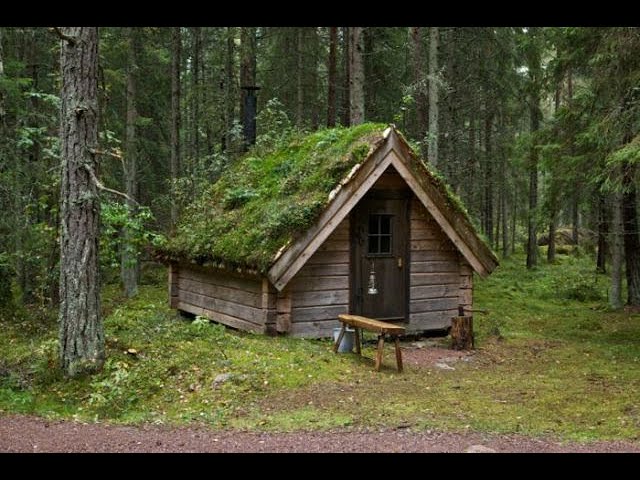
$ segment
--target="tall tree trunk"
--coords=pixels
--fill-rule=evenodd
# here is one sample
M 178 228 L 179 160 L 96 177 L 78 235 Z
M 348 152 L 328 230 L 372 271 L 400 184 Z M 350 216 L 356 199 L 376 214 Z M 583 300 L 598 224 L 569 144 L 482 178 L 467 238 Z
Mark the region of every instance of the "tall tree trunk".
M 234 121 L 234 103 L 233 94 L 234 90 L 233 86 L 234 76 L 233 78 L 234 60 L 234 27 L 227 27 L 227 43 L 225 77 L 225 128 L 226 132 L 225 145 L 225 150 L 229 153 L 232 149 L 233 138 L 232 133 Z
M 126 192 L 130 199 L 135 199 L 137 195 L 138 184 L 137 177 L 137 152 L 136 131 L 137 111 L 136 104 L 137 46 L 137 41 L 135 27 L 131 27 L 128 33 L 129 38 L 126 95 L 126 115 L 124 157 L 123 163 L 125 186 Z M 121 261 L 121 277 L 125 293 L 129 299 L 137 295 L 139 275 L 139 265 L 137 255 L 137 247 L 133 244 L 132 233 L 125 227 L 122 232 Z M 136 204 L 131 200 L 127 199 L 128 216 L 133 217 L 137 212 Z
M 429 27 L 429 133 L 428 152 L 427 156 L 430 163 L 437 167 L 438 163 L 438 140 L 439 134 L 438 123 L 439 109 L 438 86 L 438 59 L 439 37 L 439 31 L 438 27 Z
M 328 70 L 328 85 L 327 108 L 327 127 L 335 127 L 336 123 L 336 95 L 337 73 L 337 27 L 329 27 L 329 47 Z
M 604 195 L 598 190 L 597 199 L 598 231 L 597 257 L 596 264 L 596 271 L 600 273 L 606 273 L 607 240 L 606 242 L 608 231 L 607 212 Z
M 0 126 L 6 126 L 5 119 L 4 97 L 4 93 L 0 90 Z M 0 80 L 4 79 L 4 59 L 2 41 L 2 31 L 0 28 Z
M 193 166 L 198 165 L 200 154 L 199 138 L 200 140 L 200 103 L 201 105 L 200 94 L 201 85 L 200 78 L 200 69 L 202 46 L 202 36 L 201 27 L 192 27 L 193 45 L 192 56 L 191 91 L 191 109 L 192 119 L 191 123 L 192 135 L 191 137 L 192 141 L 191 149 L 192 155 L 192 162 Z
M 537 243 L 537 212 L 538 190 L 538 154 L 536 136 L 539 129 L 540 115 L 540 97 L 541 63 L 540 51 L 536 42 L 537 27 L 530 30 L 531 39 L 527 58 L 529 70 L 529 77 L 531 94 L 529 99 L 531 142 L 529 154 L 529 196 L 527 253 L 526 264 L 527 268 L 531 268 L 537 265 L 538 250 Z
M 640 306 L 640 244 L 639 227 L 637 211 L 637 190 L 635 182 L 635 165 L 626 161 L 622 168 L 623 173 L 622 215 L 624 227 L 624 249 L 626 265 L 627 291 L 628 290 L 627 304 L 631 306 Z
M 170 159 L 171 189 L 171 229 L 174 230 L 178 216 L 178 206 L 176 200 L 176 190 L 177 180 L 180 174 L 180 134 L 181 112 L 180 100 L 181 96 L 180 68 L 181 64 L 181 27 L 172 27 L 172 33 L 171 56 L 171 102 Z
M 62 41 L 60 62 L 62 73 L 60 142 L 62 167 L 61 182 L 60 287 L 59 333 L 61 366 L 65 374 L 72 377 L 84 373 L 101 369 L 105 358 L 103 326 L 100 315 L 100 279 L 98 265 L 98 250 L 100 203 L 96 184 L 91 180 L 97 168 L 97 159 L 93 151 L 97 146 L 98 105 L 97 88 L 98 46 L 98 27 L 62 27 L 59 32 L 67 39 Z
M 555 200 L 551 200 L 555 203 L 552 206 L 551 217 L 549 224 L 549 234 L 547 256 L 547 263 L 551 264 L 555 262 L 556 256 L 556 244 L 555 240 L 557 229 L 557 212 L 556 214 Z
M 502 213 L 502 255 L 505 259 L 509 254 L 508 218 L 507 201 L 506 169 L 506 160 L 503 160 L 502 183 L 501 195 Z
M 350 69 L 351 55 L 350 53 L 351 49 L 350 44 L 351 40 L 350 27 L 342 27 L 343 37 L 343 58 L 344 78 L 342 102 L 342 124 L 347 127 L 350 126 L 350 102 L 351 92 L 350 94 L 351 86 Z
M 624 254 L 622 213 L 621 209 L 622 203 L 622 194 L 618 192 L 614 192 L 611 196 L 611 230 L 611 287 L 609 293 L 609 303 L 611 308 L 618 309 L 623 306 L 622 295 L 622 283 Z
M 303 125 L 304 103 L 304 56 L 303 58 L 304 50 L 304 27 L 298 27 L 297 32 L 297 46 L 296 50 L 297 66 L 296 72 L 297 74 L 297 87 L 296 116 L 296 126 L 301 129 Z
M 350 39 L 350 67 L 349 71 L 350 83 L 350 125 L 357 125 L 364 122 L 364 112 L 365 108 L 364 101 L 364 84 L 363 41 L 363 27 L 349 27 Z
M 240 107 L 241 117 L 243 124 L 243 148 L 245 152 L 248 148 L 255 143 L 255 97 L 256 93 L 255 89 L 256 85 L 256 27 L 241 27 L 241 52 L 240 75 L 241 96 Z M 248 107 L 248 102 L 252 103 Z
M 424 75 L 421 32 L 420 27 L 410 27 L 409 32 L 410 37 L 413 71 L 413 81 L 416 86 L 416 93 L 415 97 L 416 107 L 416 124 L 418 138 L 422 139 L 427 133 L 427 117 L 428 113 L 427 96 L 424 91 L 425 87 L 423 83 Z M 426 156 L 426 148 L 423 148 L 422 154 Z
M 485 117 L 485 187 L 484 192 L 485 196 L 484 207 L 484 215 L 486 228 L 486 232 L 490 245 L 493 244 L 494 239 L 493 230 L 494 223 L 493 220 L 493 194 L 494 196 L 493 187 L 494 185 L 493 170 L 492 132 L 493 118 L 493 113 L 486 110 Z

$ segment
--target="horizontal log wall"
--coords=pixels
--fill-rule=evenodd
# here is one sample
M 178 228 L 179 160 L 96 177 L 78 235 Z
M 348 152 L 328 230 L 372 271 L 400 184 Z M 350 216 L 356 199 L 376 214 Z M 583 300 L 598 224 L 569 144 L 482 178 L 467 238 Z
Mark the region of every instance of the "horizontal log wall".
M 278 311 L 279 329 L 288 323 L 288 334 L 300 337 L 331 337 L 333 328 L 339 327 L 338 314 L 349 313 L 349 264 L 350 260 L 349 221 L 347 217 L 320 247 L 278 296 Z M 288 318 L 285 309 L 290 306 L 290 315 Z
M 418 331 L 448 328 L 451 324 L 451 318 L 457 314 L 459 301 L 462 295 L 460 256 L 453 244 L 446 236 L 422 204 L 414 196 L 410 205 L 410 291 L 408 331 Z
M 176 300 L 172 300 L 172 305 L 181 310 L 197 315 L 202 315 L 212 320 L 235 328 L 263 333 L 268 333 L 275 328 L 276 318 L 276 291 L 260 278 L 248 278 L 237 276 L 232 273 L 221 270 L 206 269 L 194 266 L 184 265 L 173 266 L 172 273 L 173 291 L 178 293 Z

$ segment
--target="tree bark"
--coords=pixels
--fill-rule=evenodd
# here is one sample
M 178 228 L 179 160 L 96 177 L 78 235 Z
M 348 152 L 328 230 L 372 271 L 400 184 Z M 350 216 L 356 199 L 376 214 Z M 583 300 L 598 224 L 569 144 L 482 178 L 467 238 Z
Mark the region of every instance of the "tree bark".
M 350 49 L 351 36 L 350 33 L 350 27 L 342 27 L 343 37 L 343 58 L 344 78 L 342 102 L 342 124 L 347 127 L 350 126 L 350 99 L 351 95 L 350 92 L 351 88 L 350 69 Z
M 181 111 L 180 103 L 181 91 L 180 71 L 181 61 L 181 27 L 172 27 L 172 33 L 171 56 L 171 110 L 170 151 L 171 197 L 171 230 L 175 229 L 178 216 L 178 206 L 176 200 L 176 186 L 177 180 L 180 174 L 180 135 Z
M 136 106 L 136 86 L 137 62 L 136 57 L 138 48 L 135 27 L 130 27 L 128 34 L 128 57 L 126 95 L 126 115 L 124 157 L 123 165 L 124 169 L 125 192 L 133 200 L 126 199 L 129 217 L 133 217 L 137 212 L 137 207 L 133 199 L 137 198 L 138 183 L 137 178 L 137 157 L 136 124 L 138 114 Z M 137 257 L 137 247 L 133 244 L 131 232 L 125 227 L 122 232 L 121 259 L 121 277 L 125 294 L 129 299 L 137 295 L 139 275 L 139 265 Z
M 485 233 L 491 246 L 494 241 L 494 235 L 493 226 L 494 228 L 493 216 L 494 212 L 493 199 L 494 194 L 493 189 L 494 184 L 493 171 L 492 133 L 493 123 L 493 113 L 490 111 L 485 111 L 485 170 L 484 207 Z M 488 109 L 488 104 L 484 107 Z
M 413 81 L 416 88 L 415 100 L 416 104 L 416 121 L 419 138 L 423 138 L 427 133 L 427 118 L 428 112 L 427 95 L 425 94 L 424 75 L 421 32 L 420 27 L 410 27 L 409 34 L 410 35 L 413 70 Z M 426 148 L 421 153 L 426 154 Z
M 304 103 L 304 59 L 303 55 L 304 47 L 304 27 L 298 27 L 297 32 L 297 47 L 296 49 L 297 67 L 296 71 L 297 75 L 297 87 L 296 116 L 296 126 L 301 129 L 303 125 Z
M 100 315 L 100 279 L 98 265 L 98 248 L 100 204 L 97 188 L 89 173 L 97 169 L 96 155 L 91 152 L 97 147 L 98 103 L 97 91 L 98 27 L 61 27 L 62 33 L 75 41 L 62 40 L 60 62 L 62 73 L 60 142 L 61 146 L 62 173 L 61 178 L 60 287 L 59 333 L 61 366 L 65 374 L 72 377 L 87 372 L 98 371 L 102 366 L 105 359 L 103 326 Z
M 327 107 L 327 127 L 335 127 L 336 123 L 336 96 L 337 74 L 337 27 L 329 27 L 329 47 L 328 70 L 328 84 Z
M 350 125 L 357 125 L 364 122 L 364 112 L 365 108 L 364 101 L 364 86 L 363 39 L 363 27 L 349 27 L 350 39 L 350 58 L 349 67 L 350 86 L 349 90 L 350 96 Z
M 199 160 L 200 152 L 200 147 L 199 143 L 200 135 L 200 105 L 201 103 L 200 96 L 201 83 L 200 78 L 201 48 L 202 42 L 201 27 L 192 27 L 193 46 L 192 53 L 191 90 L 191 113 L 192 117 L 191 126 L 191 138 L 192 142 L 191 149 L 191 163 L 195 166 Z
M 609 293 L 609 303 L 612 309 L 618 309 L 623 306 L 622 295 L 622 284 L 624 253 L 622 211 L 621 212 L 622 201 L 622 195 L 618 192 L 614 192 L 611 196 L 611 243 L 611 287 Z
M 637 215 L 637 190 L 635 182 L 635 165 L 626 161 L 622 168 L 623 173 L 622 215 L 624 227 L 624 249 L 626 265 L 627 291 L 628 291 L 627 304 L 631 306 L 640 306 L 640 244 L 639 227 Z
M 598 231 L 597 257 L 596 264 L 596 271 L 599 273 L 606 273 L 607 240 L 606 242 L 608 230 L 608 224 L 606 214 L 605 196 L 598 191 L 597 198 Z
M 535 136 L 539 130 L 540 116 L 540 94 L 541 68 L 541 60 L 540 53 L 535 41 L 536 29 L 532 28 L 529 34 L 531 36 L 529 50 L 527 56 L 529 71 L 530 90 L 531 92 L 529 100 L 531 141 L 529 153 L 529 196 L 527 253 L 526 264 L 527 268 L 534 268 L 537 264 L 538 251 L 537 240 L 537 218 L 538 182 L 538 153 Z
M 234 90 L 233 86 L 234 52 L 234 27 L 227 27 L 227 43 L 225 77 L 225 127 L 226 133 L 224 145 L 224 149 L 229 153 L 232 148 L 232 133 L 234 121 L 234 112 L 235 114 L 233 95 Z
M 438 27 L 429 27 L 429 137 L 427 158 L 431 164 L 437 167 L 438 163 L 438 142 L 439 132 L 438 125 L 439 109 L 438 86 L 438 59 L 439 37 L 439 31 Z
M 451 335 L 451 348 L 454 350 L 470 350 L 474 349 L 473 317 L 469 316 L 458 316 L 452 318 Z
M 246 151 L 255 143 L 255 109 L 247 106 L 248 100 L 255 101 L 256 92 L 250 89 L 256 87 L 256 27 L 241 27 L 241 52 L 240 75 L 241 96 L 240 105 L 240 115 L 243 125 L 243 150 Z M 246 111 L 247 107 L 249 111 Z

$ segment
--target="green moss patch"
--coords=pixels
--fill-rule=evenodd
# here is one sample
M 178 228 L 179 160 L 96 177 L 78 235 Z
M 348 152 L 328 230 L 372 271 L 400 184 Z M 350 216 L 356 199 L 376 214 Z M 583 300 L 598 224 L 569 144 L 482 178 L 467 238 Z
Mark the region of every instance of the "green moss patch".
M 381 138 L 386 125 L 381 124 L 365 124 L 350 128 L 325 129 L 306 136 L 297 134 L 285 148 L 264 152 L 253 150 L 235 164 L 203 195 L 188 207 L 182 217 L 175 236 L 159 249 L 165 259 L 194 261 L 198 263 L 221 262 L 228 266 L 239 266 L 255 268 L 263 272 L 272 264 L 279 250 L 305 231 L 318 217 L 329 202 L 329 194 L 355 165 L 363 161 Z

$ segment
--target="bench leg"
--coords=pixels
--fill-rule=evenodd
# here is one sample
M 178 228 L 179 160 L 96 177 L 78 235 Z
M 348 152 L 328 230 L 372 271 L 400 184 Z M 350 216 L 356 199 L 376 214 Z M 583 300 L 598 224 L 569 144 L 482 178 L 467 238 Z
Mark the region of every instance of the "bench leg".
M 398 372 L 402 372 L 403 370 L 402 355 L 398 336 L 394 336 L 395 344 L 395 349 L 397 365 Z
M 375 370 L 378 372 L 381 366 L 383 357 L 384 341 L 384 334 L 382 334 L 378 336 L 378 343 L 376 359 L 375 366 Z
M 354 327 L 355 340 L 356 352 L 359 355 L 361 355 L 361 342 L 360 333 L 361 331 L 359 327 Z
M 343 322 L 341 330 L 337 339 L 334 345 L 334 353 L 337 353 L 338 351 L 339 346 L 343 338 L 345 332 L 346 326 Z

